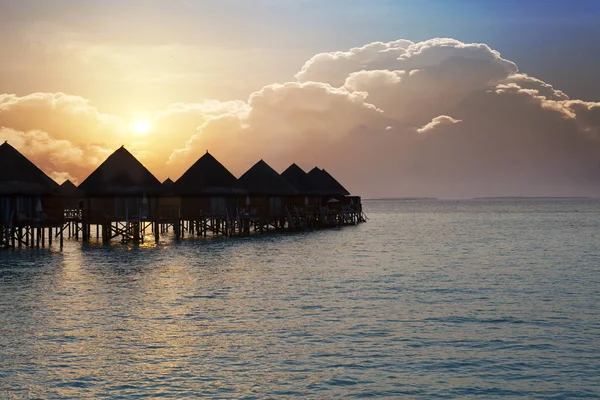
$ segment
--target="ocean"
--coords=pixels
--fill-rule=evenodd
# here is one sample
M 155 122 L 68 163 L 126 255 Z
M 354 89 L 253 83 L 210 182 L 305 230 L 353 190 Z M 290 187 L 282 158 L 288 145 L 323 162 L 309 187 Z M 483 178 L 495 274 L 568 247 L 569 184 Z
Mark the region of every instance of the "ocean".
M 0 398 L 105 399 L 136 398 L 243 398 L 247 399 L 330 398 L 538 398 L 551 399 L 600 398 L 600 199 L 517 199 L 439 200 L 365 200 L 368 223 L 331 230 L 240 238 L 167 240 L 159 245 L 113 246 L 66 241 L 64 249 L 0 251 Z

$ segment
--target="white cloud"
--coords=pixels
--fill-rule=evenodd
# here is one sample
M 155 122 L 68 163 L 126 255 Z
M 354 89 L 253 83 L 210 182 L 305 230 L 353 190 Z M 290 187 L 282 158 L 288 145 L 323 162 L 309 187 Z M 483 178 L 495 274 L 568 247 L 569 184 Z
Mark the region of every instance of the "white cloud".
M 532 195 L 600 195 L 600 104 L 572 99 L 546 82 L 519 72 L 515 64 L 502 58 L 498 52 L 483 44 L 465 44 L 453 39 L 434 39 L 419 43 L 402 40 L 388 43 L 373 43 L 346 51 L 314 55 L 302 68 L 294 82 L 268 85 L 250 95 L 247 101 L 224 102 L 213 100 L 174 104 L 152 115 L 153 130 L 149 138 L 125 141 L 161 179 L 163 174 L 176 178 L 208 149 L 238 176 L 261 157 L 281 171 L 294 161 L 307 168 L 317 165 L 327 168 L 347 187 L 358 194 L 369 196 L 437 196 L 446 197 Z M 0 126 L 6 126 L 2 133 L 56 176 L 82 177 L 81 166 L 64 160 L 77 160 L 87 167 L 109 148 L 119 146 L 127 137 L 119 133 L 128 122 L 121 117 L 101 113 L 86 100 L 76 96 L 37 93 L 29 96 L 0 95 Z
M 418 133 L 427 133 L 431 131 L 435 130 L 435 128 L 441 125 L 448 124 L 455 124 L 461 122 L 461 121 L 445 115 L 440 116 L 436 117 L 430 122 L 417 130 Z

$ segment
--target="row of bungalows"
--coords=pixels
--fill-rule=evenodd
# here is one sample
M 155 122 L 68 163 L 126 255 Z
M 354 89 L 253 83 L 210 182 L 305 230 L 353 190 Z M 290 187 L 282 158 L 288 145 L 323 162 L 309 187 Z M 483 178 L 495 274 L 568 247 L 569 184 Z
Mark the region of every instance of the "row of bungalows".
M 213 232 L 223 234 L 239 233 L 248 235 L 251 226 L 262 232 L 265 227 L 285 228 L 312 227 L 364 221 L 359 197 L 354 197 L 326 171 L 316 168 L 307 173 L 294 163 L 280 175 L 261 159 L 238 179 L 207 151 L 175 182 L 168 179 L 162 183 L 124 147 L 117 149 L 78 186 L 67 180 L 60 186 L 9 144 L 5 142 L 0 148 L 0 225 L 4 231 L 2 238 L 8 240 L 7 229 L 20 224 L 24 226 L 45 223 L 65 229 L 65 223 L 80 224 L 84 239 L 90 237 L 90 226 L 102 227 L 102 237 L 110 239 L 119 236 L 138 238 L 148 226 L 158 235 L 158 224 L 175 226 L 175 231 L 197 229 L 200 223 L 204 224 L 205 232 L 210 220 Z M 119 223 L 132 224 L 142 232 L 126 231 L 123 224 L 119 229 Z M 350 219 L 336 218 L 343 214 L 351 215 Z

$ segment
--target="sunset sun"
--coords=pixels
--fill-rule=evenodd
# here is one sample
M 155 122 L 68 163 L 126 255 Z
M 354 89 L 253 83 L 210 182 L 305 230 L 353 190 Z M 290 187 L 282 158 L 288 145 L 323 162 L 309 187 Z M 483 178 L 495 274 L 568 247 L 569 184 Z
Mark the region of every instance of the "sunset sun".
M 131 127 L 133 132 L 137 135 L 142 136 L 147 135 L 150 129 L 150 125 L 148 121 L 146 120 L 137 120 L 132 123 Z

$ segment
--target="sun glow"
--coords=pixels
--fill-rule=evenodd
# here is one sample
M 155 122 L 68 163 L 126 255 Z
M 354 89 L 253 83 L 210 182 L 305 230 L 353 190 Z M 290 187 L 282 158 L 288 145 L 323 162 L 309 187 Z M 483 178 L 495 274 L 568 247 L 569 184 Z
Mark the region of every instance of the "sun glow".
M 133 132 L 137 135 L 142 136 L 147 135 L 150 129 L 150 125 L 148 121 L 146 120 L 137 120 L 132 123 L 131 128 Z

